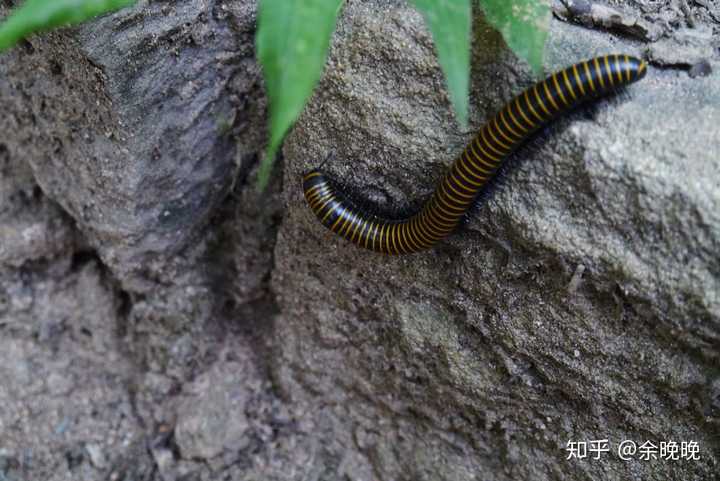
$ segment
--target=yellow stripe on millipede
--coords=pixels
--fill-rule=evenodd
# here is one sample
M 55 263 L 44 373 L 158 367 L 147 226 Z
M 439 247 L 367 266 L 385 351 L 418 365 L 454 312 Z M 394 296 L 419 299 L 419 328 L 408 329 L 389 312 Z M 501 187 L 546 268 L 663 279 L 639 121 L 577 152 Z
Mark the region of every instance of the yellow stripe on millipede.
M 377 246 L 377 250 L 380 252 L 385 252 L 382 244 L 384 239 L 384 236 L 385 224 L 381 223 L 382 221 L 378 220 Z
M 446 216 L 440 218 L 448 224 L 454 222 L 455 218 L 462 214 L 466 210 L 461 208 L 452 206 L 448 201 L 443 195 L 438 195 L 436 209 Z M 442 193 L 442 188 L 438 189 L 438 193 Z
M 429 213 L 423 225 L 429 234 L 434 243 L 436 241 L 444 236 L 444 227 L 442 227 L 442 224 L 437 223 L 429 218 Z
M 358 224 L 358 227 L 357 232 L 353 232 L 353 242 L 357 243 L 359 245 L 361 241 L 363 238 L 363 234 L 366 228 L 368 223 L 367 219 L 363 218 L 362 218 Z
M 384 252 L 382 244 L 383 240 L 384 225 L 379 219 L 378 221 L 378 230 L 377 235 L 375 238 L 377 241 L 377 251 L 380 252 Z M 374 244 L 375 246 L 375 241 Z
M 571 66 L 573 70 L 573 74 L 579 89 L 580 89 L 581 95 L 585 96 L 586 92 L 582 83 L 581 78 L 576 65 Z
M 408 221 L 406 221 L 400 225 L 400 235 L 403 243 L 405 247 L 406 252 L 413 252 L 417 251 L 419 247 L 410 236 L 409 226 Z
M 318 216 L 319 216 L 324 208 L 332 199 L 332 195 L 330 195 L 326 197 L 321 201 L 311 206 L 312 209 L 314 213 Z
M 322 197 L 325 192 L 323 192 L 321 188 L 313 192 L 310 191 L 313 189 L 308 189 L 304 194 L 306 200 L 310 201 L 319 196 Z M 325 187 L 321 185 L 320 187 Z
M 304 177 L 305 182 L 306 181 L 314 177 L 322 175 L 320 174 L 322 173 L 315 171 L 317 172 L 312 172 L 308 174 Z
M 386 253 L 391 255 L 397 253 L 393 246 L 394 246 L 394 239 L 393 234 L 394 228 L 394 224 L 386 223 Z
M 515 100 L 516 108 L 529 127 L 529 129 L 533 129 L 535 125 L 534 124 L 525 113 L 520 104 L 520 98 L 519 96 L 515 98 Z M 525 95 L 527 95 L 527 91 L 525 91 Z
M 593 61 L 596 71 L 598 77 L 600 82 L 601 88 L 605 88 L 605 84 L 604 79 L 602 75 L 602 71 L 599 63 L 598 58 L 594 58 Z
M 461 170 L 459 166 L 462 164 L 458 163 L 457 173 L 461 176 L 463 180 L 476 187 L 480 187 L 485 184 L 485 181 L 479 183 L 472 180 L 467 177 Z
M 532 114 L 537 118 L 539 122 L 543 122 L 543 118 L 538 114 L 532 105 L 529 96 L 529 89 L 524 92 L 524 97 L 527 104 Z
M 380 220 L 378 220 L 378 229 L 379 231 L 376 238 L 377 240 L 377 251 L 380 252 L 385 252 L 382 245 L 384 237 L 383 238 L 384 234 L 385 224 Z
M 352 213 L 345 209 L 341 218 L 342 219 L 338 229 L 336 233 L 340 236 L 345 238 L 344 234 L 343 236 L 343 231 L 346 227 L 352 216 Z
M 390 224 L 389 227 L 389 231 L 391 236 L 392 246 L 391 254 L 393 249 L 394 250 L 396 254 L 400 254 L 398 247 L 399 244 L 396 242 L 398 241 L 397 234 L 397 224 Z
M 469 162 L 481 172 L 484 174 L 492 174 L 492 172 L 495 168 L 495 165 L 489 164 L 480 156 L 475 152 L 474 147 L 471 142 L 470 147 L 470 152 L 473 158 L 477 160 L 481 164 L 490 170 L 484 169 L 477 165 L 467 153 L 468 149 L 466 148 L 461 155 L 465 156 Z
M 609 81 L 612 87 L 613 86 L 615 85 L 612 74 L 609 61 L 608 56 L 604 56 L 604 63 L 606 67 L 607 72 Z
M 428 220 L 431 221 L 428 225 L 436 229 L 445 229 L 450 227 L 453 225 L 453 221 L 454 215 L 444 211 L 436 196 L 435 199 L 435 204 L 432 209 L 428 213 Z
M 319 211 L 320 209 L 316 208 L 324 201 L 326 202 L 332 198 L 332 193 L 327 193 L 327 194 L 316 199 L 309 203 L 310 206 L 313 211 Z M 323 206 L 325 205 L 324 203 Z
M 449 177 L 446 177 L 443 181 L 446 185 L 456 196 L 461 197 L 465 199 L 472 199 L 475 197 L 475 193 L 469 194 L 463 192 L 460 192 L 457 190 L 455 188 L 452 184 L 452 182 Z
M 402 230 L 403 236 L 408 247 L 410 252 L 416 251 L 422 248 L 415 240 L 412 236 L 410 229 L 409 223 L 405 222 L 403 225 Z
M 480 142 L 480 136 L 482 136 L 482 129 L 480 135 L 476 135 L 471 142 L 471 147 L 477 146 L 484 156 L 485 156 L 497 164 L 501 162 L 503 155 L 499 157 L 494 156 L 488 153 Z M 483 142 L 487 143 L 483 136 Z
M 315 193 L 311 195 L 313 196 L 306 196 L 306 200 L 309 204 L 313 204 L 318 200 L 316 199 L 320 199 L 324 198 L 327 193 L 326 192 L 323 192 L 319 193 Z
M 400 236 L 400 225 L 398 224 L 393 224 L 393 243 L 398 254 L 399 254 L 406 249 L 405 248 L 402 243 L 402 240 Z
M 445 183 L 441 183 L 437 189 L 443 193 L 445 198 L 449 203 L 446 204 L 450 210 L 460 209 L 460 215 L 467 209 L 462 206 L 464 202 L 460 200 L 455 198 L 447 189 Z M 461 206 L 456 208 L 455 204 L 459 204 Z
M 577 97 L 572 87 L 572 85 L 567 74 L 567 69 L 566 69 L 562 71 L 563 75 L 564 82 L 568 89 L 573 99 L 573 100 L 577 100 Z
M 341 203 L 339 207 L 340 207 L 341 211 L 338 216 L 338 217 L 330 229 L 331 231 L 335 233 L 335 229 L 338 225 L 345 217 L 345 215 L 344 215 L 346 211 L 344 207 L 343 207 Z
M 368 243 L 370 236 L 370 232 L 372 229 L 373 222 L 369 220 L 366 220 L 366 224 L 364 227 L 359 239 L 358 240 L 358 245 L 360 245 L 360 243 L 364 241 L 364 246 L 367 250 L 369 248 Z
M 512 129 L 504 115 L 505 109 L 501 109 L 499 113 L 499 117 L 507 131 L 508 131 L 518 139 L 522 139 L 522 135 L 517 133 Z M 518 140 L 512 140 L 508 138 L 506 139 L 514 143 Z
M 511 120 L 518 129 L 523 132 L 527 132 L 529 130 L 523 126 L 517 119 L 514 114 L 513 115 L 512 109 L 510 104 L 508 104 L 505 110 L 506 110 Z M 521 110 L 520 113 L 522 114 Z
M 397 224 L 397 229 L 398 243 L 400 247 L 401 253 L 412 252 L 412 247 L 407 241 L 405 234 L 404 224 Z
M 369 247 L 369 241 L 371 236 L 370 235 L 370 231 L 372 230 L 374 223 L 375 222 L 369 222 L 368 228 L 366 233 L 364 234 L 365 240 L 364 246 L 367 250 Z
M 398 254 L 403 254 L 409 251 L 408 246 L 404 242 L 401 224 L 396 224 L 396 230 L 395 228 L 397 243 L 397 249 Z
M 588 81 L 591 91 L 594 93 L 596 89 L 594 83 L 591 72 L 590 73 L 589 63 L 590 62 L 586 61 L 582 63 L 585 71 L 586 73 L 586 77 Z
M 480 134 L 484 143 L 484 145 L 488 147 L 492 152 L 497 153 L 502 159 L 505 155 L 506 154 L 502 152 L 497 149 L 489 142 L 485 136 L 485 132 L 488 126 L 487 124 L 480 130 Z
M 332 195 L 332 193 L 328 191 L 321 191 L 319 192 L 314 193 L 310 196 L 306 197 L 307 202 L 310 204 L 316 203 L 321 199 L 325 199 L 328 195 Z
M 428 240 L 429 243 L 432 244 L 435 242 L 436 238 L 434 234 L 428 226 L 427 215 L 424 211 L 416 222 L 416 227 L 418 228 L 418 232 L 422 233 L 423 237 Z
M 356 239 L 357 236 L 359 241 L 362 237 L 362 232 L 366 224 L 366 219 L 360 219 L 360 222 L 357 223 L 351 237 L 351 242 L 356 243 L 355 239 Z
M 341 229 L 342 232 L 344 229 L 344 234 L 340 234 L 347 239 L 349 235 L 350 231 L 350 230 L 353 226 L 356 219 L 359 214 L 358 212 L 350 211 L 348 217 L 348 218 Z
M 334 200 L 334 196 L 332 196 L 324 202 L 323 205 L 318 208 L 318 216 L 326 206 Z M 321 223 L 325 224 L 324 223 L 333 211 L 332 205 L 328 210 L 328 211 L 325 215 L 321 220 Z
M 443 236 L 442 232 L 436 225 L 434 220 L 430 216 L 432 211 L 429 211 L 424 214 L 424 220 L 422 226 L 427 232 L 429 234 L 429 238 L 433 240 L 433 242 Z
M 361 220 L 362 214 L 360 211 L 356 211 L 354 216 L 351 222 L 346 231 L 345 237 L 352 241 L 353 241 L 355 235 L 356 235 L 357 231 L 361 224 Z
M 393 249 L 391 249 L 391 245 L 390 242 L 392 241 L 394 247 L 394 237 L 393 233 L 394 229 L 394 225 L 390 224 L 386 224 L 387 228 L 386 233 L 386 241 L 387 253 L 391 254 L 393 253 Z
M 620 57 L 616 53 L 615 57 L 616 73 L 618 77 L 618 83 L 622 83 L 623 80 L 622 75 L 622 69 L 620 63 Z
M 395 229 L 396 224 L 389 224 L 388 227 L 389 238 L 389 242 L 388 247 L 390 247 L 390 242 L 392 243 L 392 247 L 393 248 L 389 249 L 389 253 L 393 253 L 394 250 L 395 254 L 399 254 L 396 243 L 396 227 Z
M 629 82 L 631 81 L 630 59 L 628 55 L 625 55 L 624 58 L 625 63 L 626 81 Z
M 410 231 L 421 244 L 423 246 L 428 246 L 432 244 L 432 242 L 425 233 L 421 232 L 419 225 L 420 221 L 419 220 L 419 214 L 411 219 L 410 224 Z
M 340 235 L 347 239 L 350 229 L 351 228 L 353 224 L 353 220 L 357 215 L 357 213 L 350 211 L 352 212 L 349 212 L 345 221 L 341 227 L 339 231 Z M 342 232 L 345 231 L 344 233 Z
M 409 225 L 411 234 L 420 246 L 427 246 L 431 245 L 427 237 L 419 231 L 418 222 L 419 224 L 418 216 L 414 216 L 411 221 Z
M 327 213 L 325 215 L 321 221 L 324 225 L 324 223 L 330 216 L 335 210 L 333 206 L 330 206 Z M 334 197 L 330 201 L 335 200 Z
M 427 217 L 426 211 L 422 211 L 418 217 L 416 223 L 417 230 L 430 245 L 434 243 L 435 239 L 434 235 L 428 226 L 426 217 Z
M 325 187 L 325 183 L 321 183 L 314 186 L 308 189 L 304 192 L 305 197 L 308 198 L 318 191 Z
M 543 87 L 550 103 L 551 103 L 555 110 L 557 111 L 561 110 L 555 101 L 555 100 L 549 89 L 547 80 L 542 82 Z
M 413 237 L 409 221 L 403 224 L 402 227 L 403 238 L 405 239 L 406 244 L 409 248 L 409 251 L 412 252 L 422 249 L 422 246 L 415 241 L 417 240 Z
M 561 100 L 565 106 L 569 106 L 569 103 L 566 99 L 563 93 L 559 83 L 557 79 L 557 76 L 554 72 L 551 76 L 554 85 Z
M 487 130 L 492 139 L 493 139 L 498 146 L 504 148 L 507 152 L 504 153 L 506 154 L 511 150 L 510 146 L 507 145 L 500 141 L 498 137 L 495 136 L 490 127 L 492 125 L 494 125 L 496 129 L 502 135 L 498 126 L 498 125 L 494 118 L 488 126 Z
M 533 87 L 533 92 L 541 108 L 548 116 L 552 116 L 552 115 L 542 100 L 542 99 L 538 92 L 537 88 L 539 84 L 536 83 Z M 547 90 L 547 87 L 544 88 Z M 544 80 L 542 83 L 544 84 Z

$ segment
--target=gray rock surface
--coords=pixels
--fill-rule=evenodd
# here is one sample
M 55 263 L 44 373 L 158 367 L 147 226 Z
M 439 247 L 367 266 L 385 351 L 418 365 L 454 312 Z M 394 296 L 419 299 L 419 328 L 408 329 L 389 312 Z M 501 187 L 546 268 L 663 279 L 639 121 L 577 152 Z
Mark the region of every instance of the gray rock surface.
M 720 163 L 720 83 L 718 75 L 693 79 L 681 71 L 652 69 L 647 79 L 618 96 L 600 102 L 561 120 L 517 156 L 496 191 L 470 216 L 466 226 L 432 252 L 391 259 L 362 251 L 327 233 L 304 204 L 300 187 L 287 191 L 288 211 L 279 235 L 273 281 L 283 320 L 277 323 L 281 357 L 280 380 L 296 401 L 328 406 L 317 416 L 332 419 L 335 432 L 370 432 L 353 441 L 378 479 L 711 479 L 718 474 L 719 439 L 718 368 L 720 364 Z M 428 196 L 442 172 L 471 136 L 458 134 L 421 18 L 400 2 L 349 3 L 337 33 L 327 74 L 286 145 L 285 185 L 298 184 L 301 173 L 335 150 L 338 158 L 327 169 L 379 205 L 396 209 Z M 471 120 L 477 127 L 531 80 L 527 68 L 517 66 L 494 33 L 480 21 L 475 26 Z M 697 441 L 702 453 L 699 462 L 623 461 L 613 452 L 599 460 L 567 460 L 567 442 L 609 439 L 613 451 L 621 441 Z M 641 55 L 644 45 L 554 21 L 546 62 L 549 71 L 593 55 L 619 51 Z M 713 72 L 718 69 L 718 55 L 713 52 Z
M 40 125 L 34 154 L 28 157 L 40 185 L 76 219 L 91 244 L 96 248 L 103 259 L 128 285 L 152 263 L 178 253 L 207 223 L 211 213 L 231 185 L 236 174 L 246 175 L 263 138 L 264 105 L 258 68 L 253 59 L 254 6 L 249 0 L 228 8 L 223 3 L 196 0 L 171 4 L 140 2 L 136 7 L 82 26 L 72 37 L 54 33 L 41 41 L 34 55 L 26 55 L 24 68 L 50 74 L 36 76 L 31 85 L 20 86 L 32 119 Z
M 469 137 L 455 123 L 429 35 L 420 16 L 400 0 L 348 1 L 342 14 L 323 81 L 288 140 L 271 189 L 258 195 L 251 180 L 265 137 L 265 103 L 259 69 L 253 57 L 255 1 L 185 0 L 176 2 L 140 1 L 136 7 L 75 28 L 35 37 L 0 57 L 0 444 L 0 480 L 455 480 L 578 479 L 713 480 L 720 471 L 720 216 L 720 60 L 717 11 L 712 2 L 601 2 L 599 11 L 615 10 L 652 33 L 652 42 L 612 23 L 579 25 L 553 20 L 546 64 L 549 71 L 598 53 L 624 51 L 651 58 L 654 67 L 642 83 L 560 120 L 517 155 L 496 188 L 470 216 L 466 225 L 431 253 L 391 259 L 364 252 L 326 233 L 302 202 L 300 173 L 335 152 L 328 169 L 381 211 L 399 212 L 419 205 Z M 533 78 L 479 14 L 475 20 L 470 120 L 474 129 Z M 697 441 L 700 461 L 621 461 L 613 451 L 599 460 L 566 460 L 568 441 L 652 441 Z M 707 63 L 710 75 L 691 78 L 685 68 Z

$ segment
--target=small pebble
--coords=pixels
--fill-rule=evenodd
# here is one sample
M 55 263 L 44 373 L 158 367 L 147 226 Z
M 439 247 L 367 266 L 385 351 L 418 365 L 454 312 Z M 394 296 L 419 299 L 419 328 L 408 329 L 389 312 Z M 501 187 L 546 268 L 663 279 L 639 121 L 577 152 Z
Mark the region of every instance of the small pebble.
M 107 464 L 105 456 L 100 446 L 96 444 L 88 444 L 84 447 L 88 453 L 91 462 L 93 466 L 99 469 L 105 468 Z

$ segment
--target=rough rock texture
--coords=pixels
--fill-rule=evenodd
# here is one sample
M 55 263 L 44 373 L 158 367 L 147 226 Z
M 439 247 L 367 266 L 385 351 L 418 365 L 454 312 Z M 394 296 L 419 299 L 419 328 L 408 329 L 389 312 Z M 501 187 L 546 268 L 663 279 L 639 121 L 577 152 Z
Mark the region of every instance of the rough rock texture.
M 35 152 L 29 158 L 40 185 L 80 223 L 85 234 L 107 264 L 128 284 L 133 274 L 150 269 L 149 264 L 177 253 L 207 223 L 211 212 L 231 184 L 236 170 L 247 172 L 263 138 L 262 129 L 264 105 L 259 84 L 259 71 L 253 59 L 252 38 L 254 30 L 253 2 L 238 2 L 232 9 L 220 3 L 199 0 L 177 4 L 140 2 L 135 8 L 86 25 L 72 36 L 55 34 L 37 42 L 23 59 L 24 67 L 38 74 L 30 85 L 21 86 L 41 140 L 34 145 Z
M 616 24 L 569 16 L 553 22 L 546 64 L 548 71 L 598 53 L 625 51 L 648 57 L 655 67 L 641 84 L 562 119 L 518 154 L 497 186 L 458 233 L 430 252 L 405 258 L 378 257 L 328 235 L 302 203 L 299 173 L 334 152 L 329 169 L 372 208 L 398 213 L 418 205 L 470 136 L 455 125 L 429 35 L 420 16 L 399 0 L 348 1 L 341 16 L 323 82 L 286 144 L 279 172 L 267 194 L 252 189 L 253 171 L 265 137 L 265 98 L 253 50 L 254 0 L 150 1 L 79 27 L 33 38 L 0 57 L 0 413 L 0 480 L 453 480 L 580 479 L 713 480 L 720 471 L 720 150 L 720 29 L 717 2 L 603 2 L 596 11 L 620 13 Z M 474 22 L 471 122 L 474 128 L 533 79 L 479 15 Z M 622 440 L 698 442 L 700 461 L 621 461 L 615 451 L 598 460 L 567 460 L 567 442 L 609 439 L 613 451 Z
M 353 446 L 370 475 L 356 479 L 710 479 L 720 471 L 720 392 L 720 215 L 720 76 L 691 79 L 686 73 L 653 69 L 647 79 L 618 96 L 592 105 L 562 120 L 519 154 L 493 195 L 474 212 L 460 232 L 429 253 L 400 258 L 378 257 L 327 234 L 304 204 L 300 188 L 287 189 L 287 213 L 278 239 L 273 283 L 283 320 L 276 323 L 281 353 L 279 383 L 296 402 L 326 406 L 317 416 L 347 445 Z M 422 19 L 401 2 L 349 3 L 342 18 L 325 78 L 286 144 L 285 185 L 297 184 L 301 173 L 334 150 L 338 157 L 327 169 L 375 203 L 397 209 L 429 195 L 443 170 L 471 136 L 457 133 Z M 519 68 L 495 33 L 478 20 L 473 61 L 473 124 L 478 126 L 516 92 L 531 82 L 526 68 Z M 621 461 L 615 451 L 598 460 L 567 460 L 567 442 L 609 439 L 613 451 L 621 441 L 698 441 L 702 455 L 700 461 Z M 646 46 L 555 21 L 546 63 L 549 71 L 593 55 L 619 51 L 640 55 Z M 718 51 L 706 45 L 714 70 L 718 69 Z
M 137 7 L 77 28 L 33 38 L 2 56 L 0 63 L 0 123 L 4 133 L 0 145 L 0 345 L 3 383 L 0 396 L 0 479 L 193 479 L 194 475 L 217 479 L 202 460 L 185 460 L 174 439 L 174 427 L 189 415 L 179 407 L 185 384 L 227 362 L 241 370 L 226 377 L 244 390 L 238 423 L 229 422 L 228 432 L 244 431 L 249 440 L 244 462 L 212 467 L 227 473 L 263 472 L 293 464 L 293 450 L 283 450 L 295 429 L 271 389 L 266 368 L 266 338 L 275 308 L 267 289 L 278 216 L 278 183 L 261 197 L 246 186 L 264 139 L 265 105 L 258 65 L 253 61 L 254 2 L 140 2 Z M 223 346 L 237 354 L 222 357 Z

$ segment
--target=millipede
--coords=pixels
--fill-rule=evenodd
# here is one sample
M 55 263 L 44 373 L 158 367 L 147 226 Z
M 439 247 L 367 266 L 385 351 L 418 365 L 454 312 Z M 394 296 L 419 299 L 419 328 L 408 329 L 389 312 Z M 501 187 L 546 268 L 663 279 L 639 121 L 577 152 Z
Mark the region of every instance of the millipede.
M 325 227 L 357 245 L 380 253 L 396 255 L 418 252 L 429 248 L 450 234 L 458 225 L 479 194 L 509 156 L 535 132 L 555 118 L 569 111 L 588 99 L 595 98 L 642 79 L 648 68 L 645 61 L 626 55 L 613 54 L 599 57 L 578 63 L 555 73 L 525 90 L 510 101 L 489 121 L 479 131 L 466 147 L 441 180 L 429 200 L 414 214 L 401 219 L 385 219 L 363 211 L 337 188 L 337 184 L 323 171 L 322 166 L 310 170 L 303 177 L 304 196 L 310 208 Z

